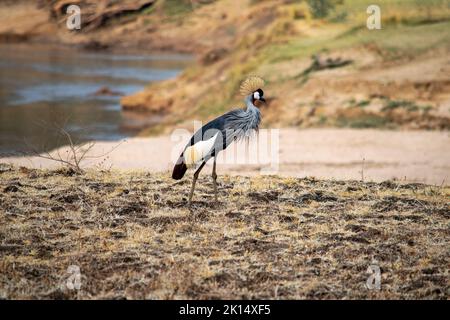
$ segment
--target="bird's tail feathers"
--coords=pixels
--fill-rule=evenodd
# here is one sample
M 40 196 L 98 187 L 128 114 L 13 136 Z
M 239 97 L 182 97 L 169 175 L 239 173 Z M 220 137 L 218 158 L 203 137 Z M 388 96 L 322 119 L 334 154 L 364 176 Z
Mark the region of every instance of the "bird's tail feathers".
M 191 168 L 196 166 L 203 162 L 206 156 L 210 154 L 214 149 L 214 145 L 218 134 L 217 132 L 214 136 L 206 140 L 197 142 L 192 145 L 187 147 L 179 158 L 174 168 L 173 172 L 172 177 L 177 180 L 181 179 L 184 175 L 188 168 Z
M 180 180 L 184 175 L 188 168 L 187 167 L 185 163 L 183 155 L 181 155 L 173 169 L 172 178 L 176 180 Z

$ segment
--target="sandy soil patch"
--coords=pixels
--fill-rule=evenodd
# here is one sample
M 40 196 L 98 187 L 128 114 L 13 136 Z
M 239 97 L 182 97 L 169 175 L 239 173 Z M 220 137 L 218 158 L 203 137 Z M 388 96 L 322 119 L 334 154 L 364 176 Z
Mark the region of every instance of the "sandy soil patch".
M 226 152 L 219 160 L 218 174 L 255 175 L 269 173 L 289 177 L 313 177 L 332 179 L 353 179 L 369 181 L 382 181 L 392 179 L 410 182 L 421 182 L 440 185 L 444 184 L 448 185 L 450 180 L 450 136 L 449 132 L 427 131 L 395 131 L 336 129 L 280 129 L 279 134 L 279 146 L 278 153 L 274 143 L 266 148 L 265 157 L 258 157 L 256 164 L 249 155 L 255 152 L 261 152 L 255 140 L 251 141 L 249 150 L 243 142 L 235 148 L 230 146 L 229 152 L 235 152 L 236 157 L 232 164 L 223 162 L 228 159 Z M 173 159 L 178 156 L 189 136 L 166 136 L 143 138 L 131 138 L 122 142 L 118 147 L 118 142 L 97 142 L 89 154 L 93 156 L 101 155 L 116 147 L 108 156 L 87 160 L 83 166 L 90 167 L 143 170 L 153 172 L 169 172 L 173 166 Z M 23 157 L 21 158 L 2 158 L 0 162 L 36 168 L 58 168 L 58 163 L 36 157 Z M 279 161 L 279 166 L 270 163 L 270 161 Z M 65 154 L 66 149 L 62 148 L 58 152 Z M 209 174 L 210 169 L 206 168 L 203 174 Z M 276 130 L 269 133 L 276 134 Z

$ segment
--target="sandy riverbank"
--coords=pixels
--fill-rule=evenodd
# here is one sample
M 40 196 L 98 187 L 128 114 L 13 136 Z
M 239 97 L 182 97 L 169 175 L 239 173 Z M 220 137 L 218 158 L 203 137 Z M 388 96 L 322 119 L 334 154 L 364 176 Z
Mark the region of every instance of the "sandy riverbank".
M 245 144 L 241 144 L 236 148 L 230 148 L 240 156 L 230 163 L 228 157 L 223 156 L 218 170 L 220 174 L 255 175 L 264 173 L 266 169 L 271 168 L 269 172 L 283 176 L 301 177 L 310 176 L 328 179 L 363 179 L 367 181 L 382 181 L 390 179 L 412 182 L 421 182 L 440 185 L 448 185 L 450 180 L 450 133 L 434 131 L 391 131 L 340 129 L 309 129 L 305 130 L 289 129 L 280 129 L 279 134 L 279 148 L 273 147 L 266 154 L 273 157 L 260 158 L 259 164 L 254 162 L 249 164 L 245 163 Z M 111 168 L 133 170 L 144 170 L 152 172 L 169 172 L 173 164 L 172 158 L 177 155 L 187 139 L 186 136 L 165 136 L 142 138 L 131 138 L 120 142 L 97 142 L 88 154 L 94 157 L 108 153 L 106 156 L 86 160 L 84 167 Z M 52 168 L 60 166 L 56 162 L 36 157 L 23 157 L 19 158 L 0 158 L 0 162 L 35 168 Z M 276 164 L 268 165 L 271 159 L 279 162 L 278 169 Z M 63 148 L 58 151 L 63 156 L 67 149 Z M 255 140 L 249 147 L 254 153 Z M 205 174 L 210 173 L 207 168 Z M 272 130 L 271 134 L 277 134 Z M 56 150 L 51 154 L 57 154 Z

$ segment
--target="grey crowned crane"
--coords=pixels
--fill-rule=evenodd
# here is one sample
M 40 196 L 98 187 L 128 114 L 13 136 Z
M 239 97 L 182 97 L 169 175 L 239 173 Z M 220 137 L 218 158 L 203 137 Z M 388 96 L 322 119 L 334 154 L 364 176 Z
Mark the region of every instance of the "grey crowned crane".
M 200 172 L 208 160 L 214 158 L 212 173 L 215 202 L 217 202 L 217 187 L 216 158 L 219 152 L 227 148 L 233 141 L 245 138 L 249 138 L 252 133 L 258 130 L 261 119 L 260 111 L 255 105 L 255 101 L 260 101 L 265 102 L 263 90 L 264 81 L 261 77 L 252 76 L 245 80 L 241 85 L 240 90 L 241 94 L 245 96 L 246 109 L 235 109 L 207 123 L 193 135 L 178 159 L 173 169 L 172 178 L 178 180 L 183 177 L 188 168 L 194 167 L 196 170 L 194 174 L 188 202 L 190 206 L 193 195 L 197 178 Z

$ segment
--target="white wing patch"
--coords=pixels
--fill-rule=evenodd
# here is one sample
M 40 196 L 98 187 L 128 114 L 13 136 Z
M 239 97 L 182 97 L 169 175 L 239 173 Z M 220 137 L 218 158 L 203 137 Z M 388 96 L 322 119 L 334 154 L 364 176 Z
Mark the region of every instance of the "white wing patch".
M 218 131 L 213 137 L 209 139 L 204 141 L 200 141 L 191 146 L 187 147 L 184 153 L 185 163 L 188 167 L 194 166 L 203 160 L 206 156 L 210 154 L 214 146 L 214 144 L 218 134 Z

